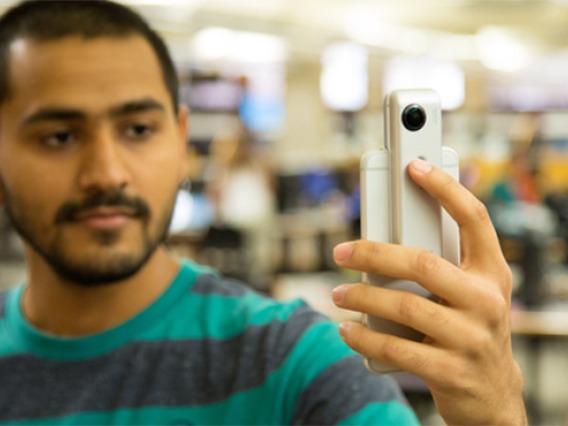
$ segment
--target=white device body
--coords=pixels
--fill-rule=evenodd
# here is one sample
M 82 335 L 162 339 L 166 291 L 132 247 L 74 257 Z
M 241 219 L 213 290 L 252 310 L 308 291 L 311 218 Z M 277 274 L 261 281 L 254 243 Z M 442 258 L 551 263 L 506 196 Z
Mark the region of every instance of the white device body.
M 367 152 L 361 159 L 361 233 L 363 239 L 411 246 L 429 250 L 455 264 L 459 265 L 459 229 L 454 220 L 441 208 L 439 204 L 413 182 L 407 174 L 407 165 L 415 159 L 421 158 L 436 166 L 443 169 L 457 180 L 459 176 L 459 160 L 455 151 L 447 147 L 442 147 L 441 136 L 441 109 L 438 95 L 433 90 L 402 90 L 393 92 L 385 98 L 385 133 L 386 149 Z M 383 333 L 396 335 L 410 340 L 421 341 L 424 336 L 415 330 L 397 323 L 364 314 L 363 321 L 370 329 Z M 373 274 L 365 274 L 365 281 L 372 285 L 411 292 L 427 298 L 436 298 L 417 283 Z M 403 125 L 401 117 L 405 108 L 410 105 L 420 105 L 427 116 L 423 127 L 416 131 L 409 130 Z M 397 371 L 392 367 L 367 358 L 366 363 L 369 370 L 378 374 Z

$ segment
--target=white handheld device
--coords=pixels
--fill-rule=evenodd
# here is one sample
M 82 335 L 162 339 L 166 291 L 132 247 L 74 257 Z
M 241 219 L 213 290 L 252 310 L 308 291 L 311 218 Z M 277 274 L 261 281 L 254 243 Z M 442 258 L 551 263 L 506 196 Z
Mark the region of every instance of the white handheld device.
M 373 241 L 391 243 L 422 248 L 441 256 L 455 264 L 459 264 L 459 231 L 456 223 L 440 206 L 437 202 L 411 180 L 406 171 L 407 165 L 418 157 L 444 170 L 455 178 L 459 178 L 459 158 L 453 149 L 442 147 L 441 114 L 440 100 L 436 92 L 426 89 L 394 91 L 386 96 L 384 106 L 385 130 L 385 149 L 367 152 L 361 159 L 361 238 Z M 364 315 L 363 321 L 372 330 L 421 342 L 424 336 L 412 328 L 377 317 Z M 365 274 L 365 281 L 372 285 L 410 292 L 435 300 L 434 296 L 417 283 L 373 274 Z M 372 359 L 366 359 L 366 365 L 369 370 L 376 373 L 384 373 L 396 371 L 393 367 L 382 364 Z

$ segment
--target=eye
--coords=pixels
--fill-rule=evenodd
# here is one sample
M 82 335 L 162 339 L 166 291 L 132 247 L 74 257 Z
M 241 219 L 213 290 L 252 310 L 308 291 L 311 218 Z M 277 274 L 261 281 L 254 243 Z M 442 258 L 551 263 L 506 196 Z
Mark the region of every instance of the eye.
M 127 126 L 126 125 L 125 134 L 128 139 L 135 140 L 144 140 L 148 138 L 153 134 L 155 130 L 155 126 L 145 123 L 134 123 Z
M 77 140 L 76 136 L 73 131 L 67 130 L 60 130 L 46 135 L 41 138 L 41 142 L 45 145 L 51 147 L 62 147 L 71 144 Z

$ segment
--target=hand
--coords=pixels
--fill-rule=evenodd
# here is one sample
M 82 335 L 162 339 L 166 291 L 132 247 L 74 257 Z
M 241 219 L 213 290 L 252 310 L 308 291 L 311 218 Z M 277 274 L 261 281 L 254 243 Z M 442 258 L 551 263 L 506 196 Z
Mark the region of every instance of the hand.
M 334 249 L 335 262 L 341 267 L 415 281 L 442 299 L 441 304 L 413 294 L 361 284 L 341 285 L 333 291 L 333 299 L 337 306 L 398 322 L 416 329 L 426 335 L 424 342 L 413 342 L 398 337 L 377 333 L 357 323 L 342 323 L 338 330 L 346 343 L 364 356 L 399 368 L 422 378 L 428 385 L 440 414 L 448 424 L 504 424 L 515 425 L 528 424 L 523 399 L 523 376 L 512 355 L 510 317 L 511 272 L 502 254 L 498 240 L 485 206 L 457 182 L 444 172 L 418 159 L 409 166 L 408 171 L 413 180 L 442 205 L 459 225 L 461 244 L 461 267 L 456 266 L 425 250 L 397 245 L 360 241 L 341 244 Z

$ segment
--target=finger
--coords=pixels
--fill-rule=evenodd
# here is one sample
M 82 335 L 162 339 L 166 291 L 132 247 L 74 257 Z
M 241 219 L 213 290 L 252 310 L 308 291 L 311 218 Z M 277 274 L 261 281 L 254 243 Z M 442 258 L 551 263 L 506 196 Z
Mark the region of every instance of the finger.
M 464 334 L 468 331 L 464 327 L 464 317 L 457 311 L 428 299 L 408 292 L 387 289 L 360 284 L 338 286 L 332 293 L 333 301 L 338 307 L 363 313 L 395 322 L 412 328 L 449 347 L 457 347 L 462 343 Z
M 497 236 L 486 208 L 483 203 L 457 181 L 441 170 L 421 160 L 415 160 L 408 166 L 408 172 L 415 182 L 432 196 L 456 221 L 460 229 L 462 261 L 472 263 L 480 263 L 485 267 L 493 269 L 502 267 L 503 258 Z
M 343 322 L 339 328 L 339 332 L 345 343 L 350 347 L 367 358 L 373 359 L 381 363 L 392 366 L 423 378 L 426 382 L 431 378 L 439 377 L 443 373 L 438 366 L 442 363 L 438 361 L 444 356 L 444 352 L 436 347 L 386 334 L 376 333 L 359 324 L 351 322 Z
M 467 306 L 474 301 L 478 293 L 476 287 L 468 284 L 470 280 L 468 274 L 456 266 L 429 251 L 417 248 L 391 244 L 378 243 L 365 240 L 360 240 L 337 245 L 334 250 L 334 259 L 339 266 L 346 268 L 384 276 L 416 282 L 432 293 L 445 300 L 452 306 Z

